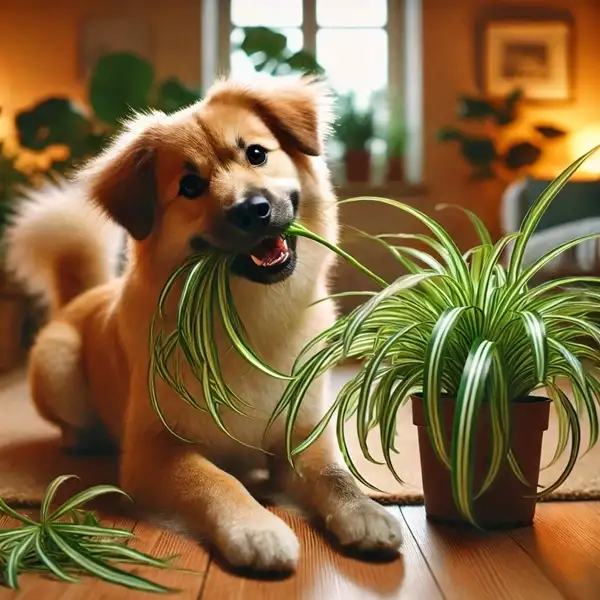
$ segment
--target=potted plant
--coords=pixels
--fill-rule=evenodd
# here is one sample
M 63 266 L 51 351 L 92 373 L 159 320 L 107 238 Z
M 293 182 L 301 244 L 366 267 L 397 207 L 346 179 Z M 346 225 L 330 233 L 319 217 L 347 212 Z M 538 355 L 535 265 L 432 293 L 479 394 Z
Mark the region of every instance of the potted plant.
M 444 142 L 454 142 L 458 144 L 462 156 L 472 169 L 472 178 L 477 180 L 498 178 L 509 180 L 522 176 L 542 158 L 544 146 L 547 142 L 562 138 L 566 135 L 565 131 L 547 123 L 537 123 L 529 135 L 523 136 L 523 128 L 519 127 L 517 136 L 511 134 L 511 128 L 519 125 L 520 107 L 523 95 L 521 90 L 515 90 L 499 100 L 465 95 L 459 98 L 456 111 L 459 119 L 465 124 L 466 128 L 442 127 L 438 133 L 438 140 Z
M 404 122 L 398 118 L 393 118 L 388 127 L 387 144 L 387 179 L 391 182 L 404 182 L 404 162 L 406 138 L 406 132 Z
M 419 219 L 432 234 L 378 236 L 374 239 L 387 246 L 408 273 L 380 291 L 313 341 L 297 360 L 292 377 L 270 423 L 285 413 L 290 461 L 321 435 L 336 412 L 339 445 L 351 471 L 365 484 L 370 485 L 353 464 L 345 438 L 345 423 L 354 414 L 362 453 L 376 463 L 367 444 L 367 434 L 377 425 L 385 462 L 399 480 L 390 457 L 395 448 L 396 419 L 399 406 L 412 401 L 414 423 L 418 426 L 426 512 L 430 518 L 471 523 L 487 529 L 531 524 L 538 498 L 560 487 L 572 470 L 581 447 L 581 420 L 590 421 L 590 447 L 598 441 L 599 357 L 600 329 L 596 321 L 600 308 L 600 292 L 591 285 L 600 283 L 599 277 L 566 277 L 534 286 L 531 279 L 551 260 L 598 233 L 564 243 L 525 268 L 523 262 L 525 246 L 548 206 L 589 154 L 572 164 L 541 194 L 524 219 L 520 229 L 494 243 L 482 222 L 471 211 L 465 211 L 479 234 L 480 244 L 463 254 L 447 232 L 435 220 L 409 205 L 381 198 L 370 199 L 390 205 Z M 307 438 L 295 448 L 292 442 L 296 415 L 310 384 L 324 372 L 348 358 L 357 358 L 365 363 L 340 392 L 327 416 Z M 567 464 L 558 480 L 538 494 L 541 446 L 551 404 L 558 415 L 560 434 L 554 461 L 570 446 Z M 418 239 L 429 251 L 394 244 L 389 237 Z M 499 262 L 505 247 L 514 241 L 514 248 L 506 268 Z M 548 399 L 532 395 L 538 389 L 546 390 Z
M 371 155 L 367 146 L 374 136 L 374 112 L 368 108 L 361 110 L 356 105 L 354 94 L 350 94 L 341 97 L 338 104 L 339 108 L 339 115 L 334 125 L 334 135 L 344 148 L 344 162 L 346 181 L 351 182 L 369 182 L 371 178 Z

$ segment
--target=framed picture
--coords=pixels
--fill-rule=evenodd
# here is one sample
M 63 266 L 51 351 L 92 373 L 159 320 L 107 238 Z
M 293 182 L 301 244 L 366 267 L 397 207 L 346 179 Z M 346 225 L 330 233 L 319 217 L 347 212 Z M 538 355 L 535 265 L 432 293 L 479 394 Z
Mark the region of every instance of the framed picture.
M 483 59 L 483 81 L 484 93 L 491 96 L 502 96 L 517 88 L 523 89 L 525 99 L 540 101 L 570 101 L 572 92 L 571 67 L 571 23 L 563 21 L 522 21 L 500 20 L 488 22 L 484 30 Z
M 102 55 L 114 52 L 130 52 L 152 61 L 152 44 L 150 27 L 146 23 L 125 19 L 91 19 L 84 22 L 81 29 L 81 49 L 80 74 L 83 78 L 88 75 Z

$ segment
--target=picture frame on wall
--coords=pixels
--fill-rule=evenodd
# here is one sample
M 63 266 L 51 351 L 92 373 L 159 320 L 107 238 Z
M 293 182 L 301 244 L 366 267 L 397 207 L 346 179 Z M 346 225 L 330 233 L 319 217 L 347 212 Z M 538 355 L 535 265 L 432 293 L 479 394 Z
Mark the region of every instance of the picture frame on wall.
M 545 102 L 561 102 L 573 100 L 573 19 L 568 11 L 550 11 L 546 9 L 518 9 L 500 5 L 495 7 L 496 14 L 488 15 L 478 23 L 478 77 L 482 92 L 489 97 L 500 97 L 518 88 L 523 90 L 525 100 Z

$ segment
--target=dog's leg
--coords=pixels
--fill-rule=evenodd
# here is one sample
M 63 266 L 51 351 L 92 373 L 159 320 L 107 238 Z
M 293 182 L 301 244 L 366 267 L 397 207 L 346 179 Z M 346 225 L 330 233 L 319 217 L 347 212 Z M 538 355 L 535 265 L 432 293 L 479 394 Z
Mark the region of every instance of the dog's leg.
M 123 446 L 121 481 L 123 488 L 130 493 L 138 504 L 151 511 L 164 512 L 182 519 L 193 534 L 205 537 L 216 546 L 227 561 L 236 566 L 268 571 L 286 571 L 296 566 L 299 553 L 299 543 L 294 533 L 284 522 L 258 503 L 237 479 L 221 470 L 201 455 L 195 447 L 179 441 L 166 431 L 151 433 L 139 430 L 127 431 Z
M 342 545 L 353 547 L 365 551 L 396 551 L 402 544 L 402 532 L 399 522 L 387 510 L 364 494 L 350 474 L 340 466 L 336 460 L 335 443 L 324 435 L 296 458 L 296 473 L 290 466 L 286 458 L 282 457 L 282 445 L 277 445 L 278 457 L 272 459 L 272 469 L 282 488 L 302 505 L 323 519 L 327 528 L 333 533 Z
M 63 434 L 62 444 L 65 451 L 74 454 L 93 454 L 111 452 L 115 451 L 115 446 L 108 433 L 98 418 L 93 408 L 83 367 L 81 354 L 82 348 L 81 334 L 75 327 L 65 322 L 56 321 L 48 324 L 39 334 L 31 351 L 29 375 L 32 399 L 41 416 L 60 427 Z

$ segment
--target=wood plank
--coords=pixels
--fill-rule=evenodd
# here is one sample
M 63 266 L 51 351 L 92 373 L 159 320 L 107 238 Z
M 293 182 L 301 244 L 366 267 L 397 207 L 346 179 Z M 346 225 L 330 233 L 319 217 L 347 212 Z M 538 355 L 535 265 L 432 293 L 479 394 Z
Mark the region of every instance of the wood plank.
M 442 596 L 413 538 L 405 526 L 404 556 L 388 562 L 370 562 L 345 555 L 333 548 L 323 535 L 303 520 L 280 509 L 274 509 L 275 513 L 282 517 L 298 535 L 301 543 L 301 559 L 296 573 L 284 579 L 260 579 L 243 577 L 233 573 L 216 560 L 211 563 L 202 597 L 205 600 L 299 600 L 380 600 L 413 600 L 420 597 L 429 600 L 441 600 Z M 401 519 L 399 508 L 393 507 L 389 509 Z
M 566 502 L 564 503 L 540 503 L 537 508 L 535 527 L 511 532 L 511 536 L 528 554 L 562 593 L 571 600 L 597 600 L 600 596 L 600 522 L 600 502 Z
M 180 567 L 199 571 L 200 574 L 183 573 L 173 570 L 164 570 L 149 568 L 136 568 L 134 572 L 166 586 L 182 590 L 177 595 L 177 599 L 196 600 L 200 594 L 204 579 L 208 571 L 209 553 L 196 542 L 180 535 L 175 534 L 155 525 L 126 518 L 102 517 L 101 522 L 106 525 L 133 530 L 138 538 L 132 542 L 132 547 L 156 556 L 181 555 L 175 564 Z M 156 594 L 138 592 L 92 578 L 83 578 L 79 584 L 65 583 L 37 575 L 26 575 L 21 578 L 21 588 L 16 592 L 0 587 L 0 600 L 80 600 L 134 600 L 156 599 Z M 7 527 L 8 521 L 0 522 L 0 527 Z
M 451 600 L 526 600 L 541 598 L 548 600 L 564 600 L 563 596 L 525 551 L 506 533 L 483 533 L 467 529 L 435 525 L 427 521 L 423 507 L 402 507 L 402 513 L 446 599 Z

